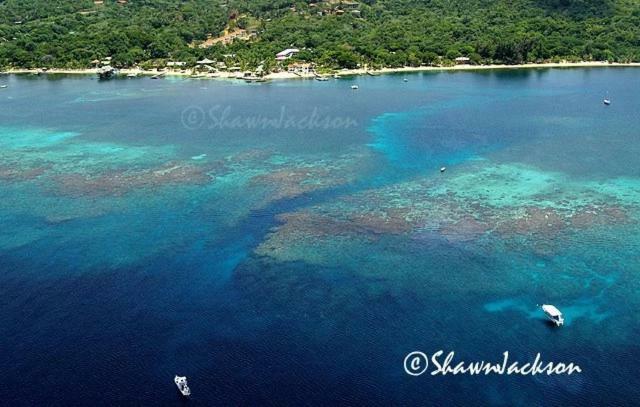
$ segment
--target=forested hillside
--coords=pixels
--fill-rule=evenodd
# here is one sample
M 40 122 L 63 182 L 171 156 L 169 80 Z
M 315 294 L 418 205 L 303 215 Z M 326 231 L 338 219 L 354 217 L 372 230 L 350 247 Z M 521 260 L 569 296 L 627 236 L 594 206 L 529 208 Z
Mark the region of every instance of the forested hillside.
M 112 56 L 114 66 L 130 66 L 135 64 L 160 65 L 169 60 L 180 60 L 192 63 L 201 58 L 221 60 L 225 54 L 232 63 L 247 67 L 255 66 L 266 60 L 270 65 L 276 52 L 289 46 L 303 50 L 297 57 L 332 67 L 353 67 L 364 63 L 380 66 L 394 66 L 449 63 L 458 56 L 468 56 L 473 63 L 514 63 L 556 60 L 581 60 L 640 61 L 640 0 L 370 0 L 358 1 L 211 0 L 51 0 L 0 0 L 0 67 L 89 67 L 92 60 Z M 213 41 L 217 36 L 236 31 L 242 34 L 232 41 Z

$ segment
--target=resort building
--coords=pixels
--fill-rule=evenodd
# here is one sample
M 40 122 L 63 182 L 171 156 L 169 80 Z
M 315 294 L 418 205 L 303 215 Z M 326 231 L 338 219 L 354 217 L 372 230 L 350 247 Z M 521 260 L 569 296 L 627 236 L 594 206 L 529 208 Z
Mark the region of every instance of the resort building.
M 276 60 L 285 60 L 290 58 L 294 55 L 300 52 L 300 50 L 298 49 L 293 48 L 289 49 L 286 49 L 276 54 Z
M 314 72 L 314 64 L 308 63 L 294 63 L 288 65 L 288 72 L 298 74 L 304 75 L 306 74 L 310 74 Z

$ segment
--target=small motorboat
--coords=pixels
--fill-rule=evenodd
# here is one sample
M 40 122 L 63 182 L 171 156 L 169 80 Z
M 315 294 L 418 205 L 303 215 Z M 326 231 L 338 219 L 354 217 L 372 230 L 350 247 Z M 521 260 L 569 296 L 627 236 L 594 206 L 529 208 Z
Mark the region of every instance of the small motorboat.
M 406 78 L 403 79 L 404 82 L 408 82 L 408 79 Z
M 359 89 L 358 85 L 352 85 L 351 88 L 353 90 L 355 90 Z
M 266 79 L 263 77 L 259 76 L 255 76 L 251 75 L 253 76 L 247 76 L 242 78 L 245 82 L 249 83 L 253 83 L 266 82 Z
M 314 78 L 318 81 L 327 81 L 330 79 L 325 76 L 317 76 Z
M 187 378 L 185 377 L 181 377 L 176 375 L 174 379 L 174 381 L 180 392 L 184 397 L 190 396 L 191 393 L 187 383 Z
M 611 104 L 611 100 L 609 98 L 605 98 L 603 101 L 604 105 L 609 105 Z
M 8 87 L 8 85 L 0 85 L 0 89 L 3 89 Z
M 562 314 L 558 308 L 553 305 L 547 304 L 543 304 L 541 307 L 548 319 L 553 322 L 557 326 L 562 326 L 564 323 L 564 319 Z
M 340 74 L 339 76 L 336 72 L 333 76 L 334 79 L 340 79 Z
M 446 171 L 446 166 L 445 168 L 444 166 L 440 168 L 440 172 L 443 173 Z

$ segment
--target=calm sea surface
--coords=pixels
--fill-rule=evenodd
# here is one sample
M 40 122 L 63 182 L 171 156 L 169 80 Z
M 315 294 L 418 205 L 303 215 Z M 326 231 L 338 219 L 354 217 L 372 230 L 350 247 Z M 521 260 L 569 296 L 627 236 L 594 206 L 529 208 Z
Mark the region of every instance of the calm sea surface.
M 639 405 L 640 317 L 640 69 L 603 68 L 412 74 L 318 81 L 288 81 L 254 84 L 225 81 L 135 78 L 101 82 L 91 77 L 0 76 L 0 141 L 0 405 L 179 405 L 184 403 L 173 384 L 174 374 L 187 375 L 193 393 L 189 405 Z M 545 362 L 577 363 L 583 372 L 569 376 L 406 375 L 403 362 L 407 353 L 418 350 L 428 354 L 455 351 L 455 362 L 501 362 L 506 350 L 511 361 L 532 362 L 538 352 Z M 553 303 L 565 313 L 566 325 L 558 330 L 546 323 L 536 304 Z M 608 108 L 601 102 L 607 94 L 613 102 Z

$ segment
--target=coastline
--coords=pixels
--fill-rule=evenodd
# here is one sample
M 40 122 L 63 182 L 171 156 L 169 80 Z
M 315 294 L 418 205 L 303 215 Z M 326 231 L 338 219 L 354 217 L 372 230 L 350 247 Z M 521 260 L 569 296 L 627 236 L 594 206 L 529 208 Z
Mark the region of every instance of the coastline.
M 489 65 L 459 65 L 443 67 L 435 66 L 406 67 L 394 68 L 384 68 L 373 70 L 363 68 L 338 70 L 336 74 L 342 77 L 372 74 L 375 75 L 401 73 L 411 73 L 435 71 L 465 71 L 488 70 L 519 69 L 577 68 L 592 67 L 640 67 L 640 63 L 611 63 L 604 61 L 584 62 L 534 63 L 510 65 L 501 64 Z M 145 71 L 138 69 L 120 69 L 119 71 L 122 75 L 135 74 L 142 76 L 153 76 L 158 75 L 184 77 L 199 79 L 243 79 L 238 73 L 226 72 L 218 72 L 194 76 L 191 71 L 168 70 L 162 71 L 157 70 Z M 316 73 L 302 74 L 287 72 L 277 72 L 265 75 L 264 78 L 269 80 L 298 79 L 315 79 Z M 46 74 L 91 75 L 96 75 L 99 70 L 95 68 L 81 69 L 53 69 L 47 69 Z M 42 69 L 10 69 L 4 73 L 11 74 L 33 74 L 42 73 Z

